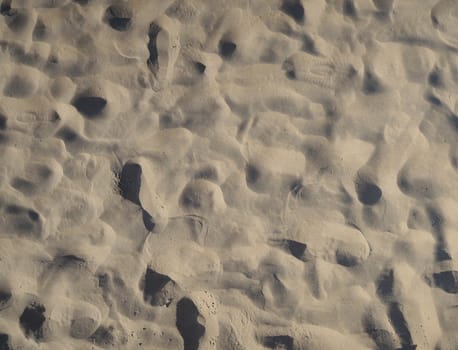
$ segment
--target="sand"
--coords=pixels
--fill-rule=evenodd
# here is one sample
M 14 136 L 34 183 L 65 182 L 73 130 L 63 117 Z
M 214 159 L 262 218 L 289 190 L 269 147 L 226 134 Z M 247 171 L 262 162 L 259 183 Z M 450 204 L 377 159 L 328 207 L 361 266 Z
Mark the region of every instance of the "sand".
M 395 350 L 458 350 L 458 35 L 458 0 L 2 0 L 0 10 L 0 350 L 180 349 Z

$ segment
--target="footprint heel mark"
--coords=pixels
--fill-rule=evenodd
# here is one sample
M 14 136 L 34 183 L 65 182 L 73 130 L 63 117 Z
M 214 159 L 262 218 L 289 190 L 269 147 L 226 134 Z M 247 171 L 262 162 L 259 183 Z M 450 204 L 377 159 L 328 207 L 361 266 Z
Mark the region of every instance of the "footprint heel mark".
M 199 346 L 199 342 L 202 337 L 205 333 L 205 327 L 198 322 L 199 312 L 195 304 L 190 299 L 185 297 L 179 300 L 177 304 L 176 311 L 176 327 L 183 339 L 184 343 L 184 350 L 198 350 Z
M 45 308 L 43 305 L 36 303 L 30 303 L 23 311 L 19 319 L 20 326 L 27 338 L 28 337 L 32 337 L 38 342 L 43 339 L 43 325 L 46 319 L 45 315 Z

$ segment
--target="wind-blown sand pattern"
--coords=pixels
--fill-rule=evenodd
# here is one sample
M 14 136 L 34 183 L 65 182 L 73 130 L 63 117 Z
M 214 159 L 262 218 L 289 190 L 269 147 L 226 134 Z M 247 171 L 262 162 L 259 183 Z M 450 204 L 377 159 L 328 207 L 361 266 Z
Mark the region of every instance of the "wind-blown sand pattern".
M 0 2 L 0 350 L 178 349 L 397 350 L 458 350 L 458 1 L 452 0 L 5 0 Z

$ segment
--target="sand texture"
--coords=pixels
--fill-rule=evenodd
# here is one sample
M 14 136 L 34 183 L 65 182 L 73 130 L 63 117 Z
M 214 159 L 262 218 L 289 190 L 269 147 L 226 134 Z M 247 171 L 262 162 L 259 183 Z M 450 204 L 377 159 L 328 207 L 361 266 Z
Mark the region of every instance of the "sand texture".
M 182 349 L 187 350 L 458 350 L 458 0 L 1 0 L 0 13 L 0 350 Z

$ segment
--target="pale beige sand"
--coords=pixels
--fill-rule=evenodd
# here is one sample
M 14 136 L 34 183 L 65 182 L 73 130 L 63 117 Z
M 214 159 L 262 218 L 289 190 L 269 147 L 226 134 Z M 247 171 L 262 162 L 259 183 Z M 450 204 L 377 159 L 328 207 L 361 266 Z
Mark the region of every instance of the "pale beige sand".
M 195 349 L 458 350 L 458 0 L 2 0 L 0 10 L 0 350 L 71 349 Z

